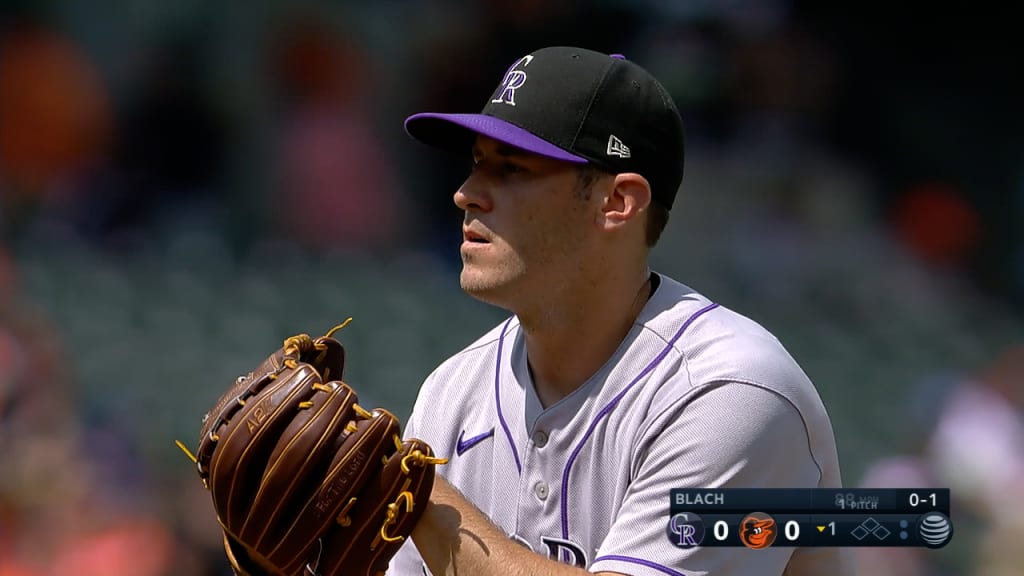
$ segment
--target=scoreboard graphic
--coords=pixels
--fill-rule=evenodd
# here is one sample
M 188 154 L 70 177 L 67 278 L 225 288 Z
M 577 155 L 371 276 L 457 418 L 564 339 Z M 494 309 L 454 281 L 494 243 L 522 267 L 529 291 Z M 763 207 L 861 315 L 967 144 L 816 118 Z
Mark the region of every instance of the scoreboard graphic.
M 670 491 L 670 512 L 666 532 L 668 539 L 679 548 L 706 547 L 746 547 L 756 549 L 771 547 L 913 547 L 942 548 L 952 539 L 953 527 L 950 518 L 950 489 L 674 489 Z

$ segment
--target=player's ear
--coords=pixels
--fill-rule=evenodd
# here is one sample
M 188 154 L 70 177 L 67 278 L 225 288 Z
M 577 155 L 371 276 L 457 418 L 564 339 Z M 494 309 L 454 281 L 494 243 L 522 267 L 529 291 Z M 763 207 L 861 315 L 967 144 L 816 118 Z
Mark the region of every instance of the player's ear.
M 603 228 L 611 230 L 621 228 L 632 222 L 642 223 L 642 216 L 651 203 L 651 190 L 650 185 L 646 178 L 636 173 L 620 173 L 615 175 L 613 183 L 604 198 L 599 218 Z

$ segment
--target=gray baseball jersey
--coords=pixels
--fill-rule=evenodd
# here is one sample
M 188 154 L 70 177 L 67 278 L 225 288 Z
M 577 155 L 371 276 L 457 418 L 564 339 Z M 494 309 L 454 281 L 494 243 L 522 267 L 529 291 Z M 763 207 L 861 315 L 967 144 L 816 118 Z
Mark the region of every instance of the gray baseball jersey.
M 505 532 L 535 552 L 594 571 L 620 572 L 634 576 L 842 575 L 850 570 L 843 551 L 833 548 L 677 548 L 667 537 L 670 489 L 693 487 L 839 487 L 841 483 L 834 437 L 828 415 L 812 383 L 775 337 L 756 323 L 661 275 L 659 285 L 614 355 L 580 389 L 545 409 L 541 405 L 531 380 L 523 337 L 516 318 L 510 318 L 438 367 L 424 382 L 406 428 L 406 436 L 422 438 L 451 461 L 437 470 Z M 411 541 L 395 556 L 388 574 L 406 576 L 429 574 Z

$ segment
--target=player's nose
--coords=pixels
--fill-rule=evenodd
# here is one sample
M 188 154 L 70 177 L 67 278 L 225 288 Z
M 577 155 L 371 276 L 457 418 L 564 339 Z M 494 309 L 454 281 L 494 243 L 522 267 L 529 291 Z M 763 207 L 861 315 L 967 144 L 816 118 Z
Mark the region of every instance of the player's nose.
M 483 184 L 476 179 L 474 175 L 470 175 L 456 191 L 453 197 L 454 203 L 462 210 L 467 212 L 471 211 L 488 212 L 493 209 L 493 203 L 490 195 Z

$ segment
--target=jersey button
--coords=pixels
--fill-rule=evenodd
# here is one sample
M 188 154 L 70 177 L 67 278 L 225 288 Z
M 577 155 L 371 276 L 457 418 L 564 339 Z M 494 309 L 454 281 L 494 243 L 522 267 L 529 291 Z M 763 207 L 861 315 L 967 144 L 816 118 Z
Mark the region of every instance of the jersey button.
M 548 497 L 549 491 L 548 485 L 544 482 L 538 482 L 534 488 L 535 494 L 539 500 L 544 501 Z
M 548 436 L 545 432 L 541 431 L 537 431 L 533 436 L 533 441 L 534 445 L 538 448 L 543 448 L 547 444 L 548 440 Z

